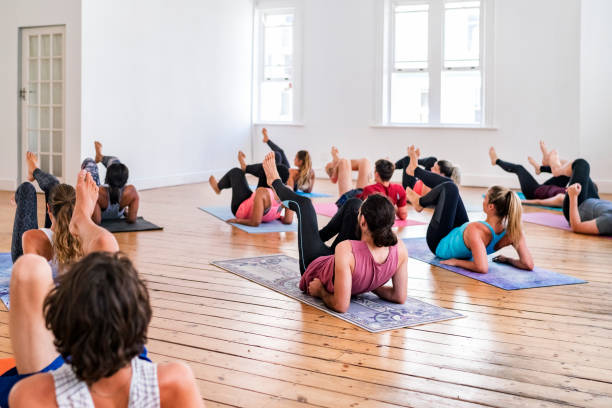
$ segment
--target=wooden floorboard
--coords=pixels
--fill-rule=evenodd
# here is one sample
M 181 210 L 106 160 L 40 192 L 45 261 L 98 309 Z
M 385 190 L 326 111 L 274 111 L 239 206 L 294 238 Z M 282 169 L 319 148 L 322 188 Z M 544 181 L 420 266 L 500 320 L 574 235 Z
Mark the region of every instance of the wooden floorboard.
M 409 296 L 463 313 L 465 318 L 374 334 L 365 331 L 321 311 L 212 266 L 210 261 L 278 253 L 297 256 L 296 233 L 256 235 L 244 233 L 197 209 L 198 205 L 221 205 L 229 203 L 229 193 L 215 196 L 206 183 L 142 191 L 140 214 L 164 227 L 164 231 L 116 234 L 121 249 L 134 260 L 149 288 L 154 314 L 149 331 L 148 349 L 154 361 L 182 360 L 192 366 L 207 407 L 467 407 L 612 407 L 612 240 L 578 235 L 531 224 L 525 224 L 528 242 L 538 266 L 585 279 L 589 284 L 505 291 L 412 259 L 409 263 Z M 14 208 L 9 205 L 10 193 L 0 192 L 0 251 L 9 252 Z M 7 310 L 0 305 L 0 358 L 12 355 Z M 463 188 L 464 200 L 477 204 L 484 189 Z M 402 228 L 397 233 L 403 237 L 422 236 L 427 226 Z M 334 194 L 335 185 L 318 179 L 317 190 Z M 410 218 L 428 220 L 429 212 L 418 214 L 411 210 Z M 41 196 L 39 220 L 43 220 Z

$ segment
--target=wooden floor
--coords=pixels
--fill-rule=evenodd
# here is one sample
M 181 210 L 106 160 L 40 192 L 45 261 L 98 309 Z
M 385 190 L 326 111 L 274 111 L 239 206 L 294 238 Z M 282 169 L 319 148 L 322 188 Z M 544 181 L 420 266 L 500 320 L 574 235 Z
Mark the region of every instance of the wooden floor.
M 146 218 L 165 227 L 165 231 L 121 234 L 117 236 L 121 249 L 135 261 L 150 290 L 155 314 L 149 332 L 148 348 L 154 361 L 184 360 L 193 368 L 208 407 L 291 407 L 295 406 L 346 407 L 459 407 L 482 406 L 511 407 L 612 407 L 612 240 L 574 235 L 568 232 L 526 224 L 527 237 L 537 265 L 588 280 L 589 284 L 514 291 L 505 291 L 414 260 L 409 263 L 409 296 L 463 313 L 466 318 L 377 334 L 372 334 L 308 306 L 209 265 L 214 260 L 278 253 L 297 256 L 295 233 L 248 235 L 198 210 L 195 206 L 229 204 L 229 192 L 215 197 L 206 183 L 145 191 L 141 195 L 141 212 Z M 14 210 L 9 204 L 9 192 L 0 192 L 0 251 L 9 252 Z M 11 354 L 6 308 L 0 314 L 0 356 Z M 484 189 L 463 189 L 465 199 L 477 204 Z M 412 227 L 399 231 L 402 236 L 425 234 L 425 227 Z M 317 191 L 335 192 L 332 184 L 318 179 Z M 411 211 L 410 218 L 428 217 Z

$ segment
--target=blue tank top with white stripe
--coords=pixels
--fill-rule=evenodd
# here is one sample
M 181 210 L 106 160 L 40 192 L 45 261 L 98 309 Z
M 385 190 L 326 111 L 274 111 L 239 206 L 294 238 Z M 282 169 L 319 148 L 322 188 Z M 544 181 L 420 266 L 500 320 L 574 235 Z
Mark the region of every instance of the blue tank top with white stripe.
M 467 222 L 462 225 L 453 229 L 448 235 L 441 240 L 436 249 L 436 256 L 443 259 L 472 259 L 472 252 L 466 245 L 464 239 L 464 231 L 471 222 Z M 506 230 L 504 229 L 500 234 L 496 234 L 493 228 L 485 221 L 478 221 L 487 226 L 491 232 L 493 238 L 486 248 L 487 254 L 495 253 L 495 247 L 500 240 L 505 236 Z

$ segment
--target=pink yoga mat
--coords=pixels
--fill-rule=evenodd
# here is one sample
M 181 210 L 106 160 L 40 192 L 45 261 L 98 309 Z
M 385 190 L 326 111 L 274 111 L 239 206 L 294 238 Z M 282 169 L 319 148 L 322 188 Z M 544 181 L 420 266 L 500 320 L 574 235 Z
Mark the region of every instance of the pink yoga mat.
M 317 214 L 329 217 L 333 217 L 336 213 L 338 209 L 335 203 L 313 203 L 315 210 Z M 425 225 L 427 223 L 408 219 L 406 220 L 401 220 L 397 218 L 395 222 L 394 227 L 401 227 L 421 225 Z
M 563 215 L 545 212 L 532 212 L 528 213 L 524 213 L 522 218 L 524 222 L 532 223 L 540 225 L 547 226 L 553 228 L 562 229 L 568 231 L 572 231 L 567 221 Z M 605 236 L 601 236 L 607 238 L 612 238 L 612 236 Z

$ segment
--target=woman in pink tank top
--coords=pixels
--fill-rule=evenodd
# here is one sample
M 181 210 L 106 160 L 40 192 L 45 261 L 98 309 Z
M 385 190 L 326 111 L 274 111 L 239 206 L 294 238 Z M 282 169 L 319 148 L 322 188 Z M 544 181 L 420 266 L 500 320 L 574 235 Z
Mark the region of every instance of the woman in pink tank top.
M 300 288 L 311 295 L 322 299 L 329 308 L 342 313 L 348 311 L 351 295 L 372 291 L 381 298 L 398 303 L 405 302 L 407 295 L 407 263 L 408 255 L 403 242 L 398 240 L 392 229 L 395 219 L 395 210 L 388 198 L 378 194 L 371 195 L 361 205 L 358 215 L 358 231 L 359 240 L 346 240 L 339 243 L 334 251 L 323 242 L 319 233 L 316 213 L 311 201 L 307 197 L 299 196 L 282 183 L 276 170 L 273 154 L 268 154 L 263 164 L 268 181 L 278 196 L 298 217 L 298 244 L 301 275 Z M 391 278 L 392 286 L 384 286 Z

